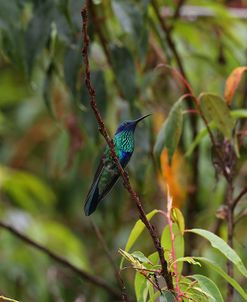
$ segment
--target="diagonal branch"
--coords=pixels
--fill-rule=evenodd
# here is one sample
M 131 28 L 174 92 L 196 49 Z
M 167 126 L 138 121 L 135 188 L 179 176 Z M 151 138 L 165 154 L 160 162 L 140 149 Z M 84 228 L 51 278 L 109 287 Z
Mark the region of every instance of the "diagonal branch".
M 121 292 L 112 287 L 102 279 L 91 274 L 75 266 L 67 260 L 59 255 L 58 255 L 44 246 L 28 237 L 17 230 L 10 225 L 0 220 L 0 227 L 6 230 L 16 237 L 20 239 L 29 245 L 42 252 L 48 256 L 52 259 L 61 264 L 65 267 L 70 269 L 72 272 L 76 274 L 81 278 L 91 283 L 100 287 L 105 290 L 113 297 L 119 300 L 121 300 Z
M 99 128 L 100 133 L 102 134 L 106 141 L 110 149 L 111 155 L 116 165 L 123 180 L 124 187 L 127 189 L 132 199 L 135 203 L 138 209 L 140 218 L 145 225 L 149 232 L 152 238 L 155 247 L 159 255 L 160 261 L 162 267 L 162 271 L 161 273 L 165 280 L 167 285 L 168 289 L 173 290 L 173 286 L 172 277 L 168 270 L 167 263 L 164 257 L 164 252 L 154 227 L 147 218 L 139 197 L 133 189 L 131 185 L 128 177 L 126 173 L 122 167 L 118 159 L 114 150 L 114 144 L 107 131 L 99 111 L 98 110 L 95 97 L 96 97 L 96 93 L 91 83 L 91 78 L 89 61 L 88 57 L 89 39 L 87 31 L 88 23 L 88 9 L 86 4 L 82 10 L 81 14 L 82 18 L 82 34 L 84 46 L 82 52 L 85 68 L 85 83 L 89 93 L 90 103 L 92 109 L 95 115 Z

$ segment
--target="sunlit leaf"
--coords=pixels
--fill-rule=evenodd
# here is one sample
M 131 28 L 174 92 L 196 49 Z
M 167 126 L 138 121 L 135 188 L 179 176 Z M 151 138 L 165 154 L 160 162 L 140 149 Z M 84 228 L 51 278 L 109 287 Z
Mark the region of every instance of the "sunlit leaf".
M 40 206 L 44 205 L 47 207 L 53 205 L 56 199 L 54 193 L 49 186 L 36 176 L 30 173 L 7 168 L 0 165 L 0 175 L 1 185 L 0 190 L 5 193 L 15 202 L 21 207 L 30 211 L 40 211 Z
M 208 301 L 211 302 L 224 302 L 223 298 L 218 288 L 214 282 L 210 279 L 205 276 L 196 274 L 191 276 L 190 277 L 198 281 L 200 287 L 204 292 L 208 293 Z
M 172 267 L 174 264 L 175 263 L 182 262 L 186 262 L 190 264 L 197 265 L 201 266 L 199 262 L 194 259 L 196 258 L 192 257 L 186 256 L 188 257 L 184 257 L 178 258 L 173 262 L 171 264 Z
M 241 118 L 239 119 L 243 118 L 247 118 L 247 109 L 235 109 L 237 110 L 232 110 L 230 113 L 232 117 L 236 119 Z
M 247 71 L 247 66 L 243 66 L 241 67 L 235 68 L 228 77 L 226 81 L 224 94 L 227 104 L 231 104 L 233 96 L 234 96 L 235 92 L 238 87 L 244 72 Z
M 173 222 L 177 223 L 178 226 L 182 235 L 184 234 L 185 225 L 184 218 L 182 213 L 179 208 L 173 207 L 171 211 L 171 215 Z
M 139 251 L 134 251 L 136 252 L 132 252 L 131 255 L 139 261 L 143 263 L 151 263 L 149 259 L 141 252 Z
M 224 240 L 213 233 L 209 231 L 201 229 L 192 229 L 186 231 L 191 232 L 199 235 L 203 237 L 209 241 L 213 247 L 217 249 L 229 260 L 234 263 L 240 272 L 247 278 L 247 270 L 244 264 L 238 255 Z
M 146 300 L 147 292 L 145 292 L 146 287 L 147 283 L 147 281 L 145 277 L 141 274 L 137 272 L 136 271 L 135 277 L 134 284 L 136 299 L 137 302 L 145 302 Z
M 204 93 L 199 96 L 201 108 L 208 121 L 208 122 L 213 121 L 215 122 L 216 126 L 223 134 L 226 138 L 230 139 L 232 135 L 232 131 L 234 126 L 234 121 L 231 116 L 229 108 L 221 97 L 217 95 L 209 93 Z
M 228 283 L 232 285 L 239 294 L 246 300 L 247 300 L 247 293 L 240 285 L 237 281 L 229 276 L 228 275 L 220 266 L 211 260 L 203 257 L 194 257 L 194 259 L 195 259 L 206 264 L 207 265 L 213 270 L 215 271 L 223 277 Z
M 125 247 L 125 251 L 128 252 L 132 247 L 143 231 L 145 227 L 144 223 L 139 219 L 136 223 L 131 232 L 128 239 L 127 243 Z M 146 215 L 148 220 L 150 220 L 157 212 L 158 214 L 158 210 L 155 209 Z M 122 259 L 120 264 L 120 268 L 122 268 L 123 263 L 123 259 Z
M 0 296 L 0 301 L 5 302 L 5 301 L 8 302 L 20 302 L 18 301 L 4 296 Z
M 12 70 L 5 68 L 7 69 L 1 69 L 0 78 L 0 108 L 7 108 L 11 106 L 12 106 L 18 102 L 23 101 L 28 97 L 31 95 L 31 90 L 24 78 L 22 74 Z
M 61 254 L 65 257 L 75 265 L 84 269 L 89 269 L 88 260 L 85 245 L 84 247 L 83 241 L 78 238 L 70 229 L 63 224 L 55 221 L 41 220 L 43 221 L 34 221 L 31 227 L 28 232 L 32 238 L 34 238 L 55 252 Z
M 182 100 L 178 100 L 173 106 L 170 111 L 168 116 L 162 126 L 158 134 L 155 144 L 154 148 L 154 152 L 157 162 L 160 162 L 160 157 L 162 150 L 166 148 L 168 151 L 168 155 L 169 163 L 171 163 L 173 155 L 177 146 L 179 142 L 182 131 L 183 120 L 182 107 Z
M 175 249 L 175 253 L 176 259 L 180 258 L 184 256 L 184 239 L 179 228 L 177 224 L 173 223 L 172 227 L 173 233 L 175 237 L 174 245 Z M 161 238 L 161 244 L 164 250 L 166 260 L 169 262 L 172 249 L 172 243 L 169 225 L 166 225 L 166 226 L 163 231 Z M 178 272 L 181 272 L 183 267 L 183 263 L 181 262 L 177 264 Z

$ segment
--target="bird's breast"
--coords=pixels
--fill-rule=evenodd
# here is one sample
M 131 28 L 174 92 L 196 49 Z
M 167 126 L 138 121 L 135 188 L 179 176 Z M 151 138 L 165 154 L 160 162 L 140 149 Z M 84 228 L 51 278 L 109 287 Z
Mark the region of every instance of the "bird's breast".
M 132 153 L 133 152 L 127 152 L 121 149 L 119 151 L 119 158 L 120 162 L 123 167 L 127 164 L 131 157 Z

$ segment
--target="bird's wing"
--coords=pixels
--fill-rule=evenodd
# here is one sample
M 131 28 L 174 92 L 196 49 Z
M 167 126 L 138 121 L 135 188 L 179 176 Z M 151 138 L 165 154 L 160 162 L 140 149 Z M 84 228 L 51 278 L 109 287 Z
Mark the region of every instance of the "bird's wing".
M 93 213 L 96 209 L 100 201 L 103 199 L 113 186 L 119 177 L 119 173 L 118 172 L 115 168 L 115 166 L 114 162 L 110 159 L 109 160 L 109 155 L 108 150 L 106 150 L 101 159 L 98 166 L 94 176 L 93 182 L 89 190 L 86 200 L 84 208 L 84 211 L 87 216 Z
M 118 172 L 116 175 L 115 173 L 115 176 L 111 178 L 107 184 L 105 184 L 104 189 L 101 191 L 100 192 L 99 199 L 102 200 L 112 188 L 118 179 L 120 175 Z

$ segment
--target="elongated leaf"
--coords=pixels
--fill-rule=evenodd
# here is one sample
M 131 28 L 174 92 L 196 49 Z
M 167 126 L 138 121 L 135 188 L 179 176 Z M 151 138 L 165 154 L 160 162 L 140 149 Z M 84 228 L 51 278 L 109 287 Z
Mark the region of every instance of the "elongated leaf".
M 189 157 L 192 153 L 195 148 L 208 134 L 207 128 L 205 127 L 201 129 L 194 140 L 190 145 L 188 149 L 185 154 L 185 157 Z M 245 109 L 238 109 L 236 110 L 231 110 L 230 113 L 231 117 L 235 120 L 238 119 L 247 118 L 247 110 Z M 216 124 L 214 122 L 210 122 L 209 125 L 210 129 L 214 129 L 216 128 Z
M 54 11 L 53 10 L 53 6 L 50 2 L 46 1 L 42 1 L 39 6 L 29 24 L 27 30 L 25 34 L 26 48 L 26 58 L 28 70 L 30 74 L 35 60 L 37 56 L 45 47 L 48 40 L 51 29 L 51 24 Z
M 195 259 L 206 264 L 207 265 L 212 269 L 222 276 L 228 283 L 232 285 L 239 294 L 246 300 L 247 300 L 247 292 L 241 287 L 237 281 L 229 276 L 228 275 L 225 271 L 218 266 L 218 264 L 217 264 L 211 260 L 203 257 L 194 257 L 194 259 Z
M 187 151 L 186 150 L 185 157 L 186 157 L 190 156 L 196 147 L 203 139 L 204 138 L 208 135 L 208 131 L 206 127 L 202 128 L 204 129 L 201 129 L 194 140 L 190 145 Z M 212 129 L 216 128 L 216 126 L 214 122 L 210 122 L 212 123 L 209 123 L 210 129 Z
M 162 291 L 160 298 L 160 302 L 175 302 L 176 300 L 175 301 L 175 296 L 169 291 Z
M 173 207 L 171 211 L 172 219 L 176 224 L 177 222 L 177 224 L 182 235 L 184 234 L 185 225 L 184 218 L 182 213 L 179 208 Z
M 240 272 L 247 278 L 247 270 L 244 264 L 238 255 L 224 240 L 213 233 L 209 231 L 201 229 L 193 229 L 189 230 L 186 231 L 188 231 L 199 235 L 205 238 L 211 243 L 212 247 L 216 248 L 217 249 L 229 260 L 234 263 Z
M 215 283 L 210 279 L 205 276 L 197 274 L 190 276 L 194 279 L 197 280 L 199 284 L 201 289 L 205 292 L 209 294 L 208 299 L 209 302 L 224 302 L 222 295 Z
M 5 302 L 5 301 L 8 302 L 6 301 L 11 302 L 20 302 L 18 301 L 4 296 L 0 296 L 0 301 Z
M 172 158 L 176 148 L 179 142 L 182 131 L 183 120 L 182 109 L 182 99 L 179 99 L 173 106 L 167 118 L 163 124 L 157 137 L 154 148 L 154 152 L 157 162 L 160 162 L 160 156 L 162 152 L 165 147 L 168 151 L 168 154 L 169 164 L 171 164 Z
M 151 263 L 149 259 L 141 252 L 140 251 L 136 251 L 130 254 L 140 262 L 143 263 Z
M 231 112 L 231 116 L 236 119 L 241 118 L 247 118 L 247 110 L 245 109 L 238 109 L 236 110 L 232 110 Z
M 236 90 L 237 89 L 242 77 L 244 72 L 247 71 L 247 66 L 245 66 L 241 67 L 235 68 L 227 79 L 226 81 L 224 94 L 227 104 L 231 104 L 232 100 L 233 97 Z
M 139 219 L 136 223 L 129 236 L 127 243 L 125 247 L 125 251 L 128 252 L 134 244 L 139 237 L 143 231 L 145 227 L 145 226 L 141 220 Z M 146 215 L 148 220 L 150 220 L 157 212 L 158 214 L 158 210 L 155 209 Z M 123 262 L 124 261 L 123 257 L 120 264 L 120 268 L 122 268 Z
M 131 47 L 137 48 L 139 58 L 144 59 L 147 51 L 148 42 L 147 21 L 146 23 L 147 8 L 149 0 L 136 1 L 126 0 L 112 0 L 112 7 L 117 18 L 123 28 L 124 32 L 128 33 L 131 37 Z
M 175 253 L 176 259 L 180 258 L 184 256 L 184 239 L 179 228 L 177 224 L 173 224 L 172 226 L 174 237 L 175 235 Z M 169 261 L 172 248 L 172 243 L 169 226 L 168 224 L 164 229 L 164 230 L 161 237 L 161 244 L 165 252 L 165 257 L 167 261 Z M 177 264 L 178 272 L 181 272 L 183 267 L 183 263 L 181 262 Z
M 216 125 L 216 126 L 223 134 L 226 138 L 230 139 L 232 134 L 232 131 L 234 126 L 234 122 L 230 114 L 230 111 L 223 99 L 219 96 L 214 94 L 208 93 L 204 93 L 199 96 L 201 108 L 208 121 L 214 121 Z
M 195 261 L 194 257 L 190 257 L 189 256 L 185 257 L 181 257 L 177 259 L 173 262 L 172 261 L 171 267 L 174 263 L 181 262 L 186 262 L 190 264 L 197 265 L 201 266 L 199 262 Z
M 127 48 L 114 45 L 112 45 L 110 49 L 112 62 L 117 82 L 125 98 L 129 101 L 133 101 L 136 93 L 136 86 L 135 67 L 133 58 L 130 52 Z
M 136 271 L 134 283 L 136 299 L 137 302 L 145 302 L 146 300 L 146 296 L 147 294 L 145 290 L 146 289 L 147 281 L 145 277 L 141 274 L 137 272 Z

